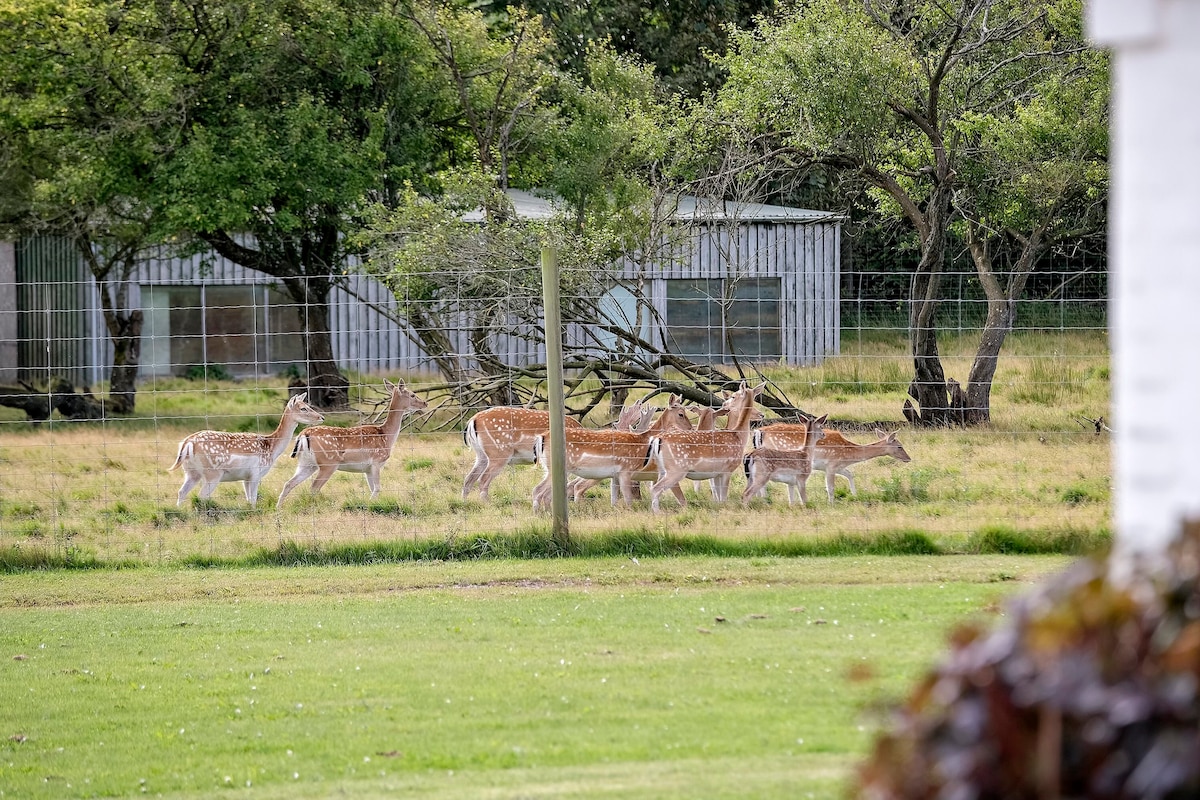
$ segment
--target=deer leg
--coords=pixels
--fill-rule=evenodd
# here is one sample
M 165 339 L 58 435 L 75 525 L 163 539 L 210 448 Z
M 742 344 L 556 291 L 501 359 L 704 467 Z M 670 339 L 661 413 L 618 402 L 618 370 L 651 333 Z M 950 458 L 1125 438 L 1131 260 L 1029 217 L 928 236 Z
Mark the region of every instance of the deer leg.
M 367 483 L 370 490 L 370 499 L 374 500 L 379 494 L 381 487 L 381 465 L 376 464 L 372 464 L 369 468 L 366 474 Z
M 751 479 L 743 493 L 742 498 L 743 505 L 747 504 L 750 497 L 758 494 L 767 483 L 767 479 L 764 479 L 765 471 L 753 470 Z
M 336 465 L 330 465 L 326 467 L 318 467 L 317 471 L 317 475 L 314 479 L 311 489 L 311 494 L 317 494 L 321 489 L 337 471 Z
M 728 495 L 728 490 L 731 478 L 730 474 L 726 474 L 712 478 L 713 488 L 713 494 L 715 499 L 719 502 L 726 502 Z
M 551 484 L 552 478 L 548 471 L 546 477 L 540 482 L 535 487 L 532 494 L 532 504 L 534 512 L 538 512 L 544 507 L 546 495 L 551 491 Z
M 199 473 L 189 472 L 185 472 L 185 480 L 179 492 L 177 502 L 177 506 L 181 505 L 188 494 L 195 486 L 201 482 L 202 477 Z
M 488 467 L 489 461 L 487 455 L 481 452 L 477 452 L 475 462 L 465 479 L 462 492 L 463 499 L 466 499 L 472 487 L 479 481 L 480 477 Z
M 633 491 L 632 487 L 633 483 L 631 474 L 627 472 L 621 472 L 612 478 L 612 483 L 615 488 L 619 485 L 621 494 L 623 498 L 625 507 L 630 508 L 632 504 Z M 613 501 L 612 505 L 616 506 L 616 495 L 614 490 L 612 499 Z
M 489 488 L 491 483 L 508 464 L 508 460 L 489 459 L 487 466 L 478 480 L 478 486 L 481 499 L 485 500 L 489 500 Z
M 857 494 L 854 478 L 848 468 L 843 468 L 837 472 L 848 478 L 850 491 L 852 496 L 856 498 Z
M 277 508 L 281 507 L 285 498 L 294 488 L 300 484 L 315 472 L 317 468 L 315 464 L 305 463 L 302 462 L 298 465 L 295 473 L 287 482 L 282 489 L 277 502 Z
M 252 508 L 256 507 L 258 488 L 261 481 L 261 477 L 243 480 L 243 487 L 245 498 L 250 504 Z
M 835 489 L 835 479 L 837 472 L 831 469 L 825 472 L 825 477 L 828 499 L 830 503 L 834 503 Z
M 660 512 L 660 497 L 663 492 L 669 489 L 677 489 L 679 483 L 686 477 L 686 469 L 665 473 L 654 483 L 651 489 L 651 507 L 654 512 Z M 679 499 L 681 507 L 687 507 L 687 502 L 681 492 L 675 496 Z
M 200 499 L 206 499 L 210 497 L 219 485 L 220 481 L 220 473 L 214 474 L 210 473 L 204 475 L 204 484 L 199 493 Z

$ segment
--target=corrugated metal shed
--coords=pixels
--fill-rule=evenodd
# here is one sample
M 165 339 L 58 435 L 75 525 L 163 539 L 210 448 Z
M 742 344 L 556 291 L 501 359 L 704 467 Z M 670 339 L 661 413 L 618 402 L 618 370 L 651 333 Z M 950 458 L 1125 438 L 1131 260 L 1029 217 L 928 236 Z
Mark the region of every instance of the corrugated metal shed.
M 839 350 L 840 218 L 830 213 L 752 203 L 712 203 L 684 197 L 677 203 L 675 231 L 648 260 L 625 259 L 615 267 L 621 281 L 642 279 L 657 320 L 640 333 L 656 342 L 684 335 L 680 315 L 685 305 L 701 323 L 688 332 L 697 348 L 721 338 L 697 329 L 718 319 L 704 308 L 706 299 L 739 281 L 761 293 L 743 300 L 743 308 L 765 311 L 763 356 L 750 358 L 798 365 L 815 363 Z M 142 377 L 177 373 L 195 363 L 221 364 L 236 374 L 276 374 L 303 357 L 296 332 L 299 317 L 287 296 L 273 289 L 275 280 L 211 253 L 181 256 L 162 246 L 144 261 L 132 279 L 130 303 L 146 312 L 142 351 Z M 94 284 L 69 248 L 52 258 L 53 244 L 24 243 L 26 268 L 19 270 L 22 367 L 71 369 L 79 382 L 95 383 L 106 377 L 111 357 Z M 433 371 L 435 366 L 410 329 L 392 320 L 398 306 L 390 291 L 379 282 L 351 269 L 330 297 L 334 355 L 342 368 L 364 373 Z M 524 338 L 519 330 L 493 338 L 494 353 L 509 364 L 544 362 L 544 348 Z M 553 212 L 552 201 L 529 192 L 509 192 L 520 217 L 542 219 Z M 182 337 L 172 328 L 171 314 L 198 314 L 201 335 Z M 445 332 L 458 352 L 469 358 L 472 351 L 466 324 Z M 605 337 L 577 325 L 566 330 L 567 342 L 603 342 Z M 753 323 L 740 322 L 738 336 L 754 338 Z M 241 295 L 221 287 L 247 287 L 244 300 L 230 300 Z

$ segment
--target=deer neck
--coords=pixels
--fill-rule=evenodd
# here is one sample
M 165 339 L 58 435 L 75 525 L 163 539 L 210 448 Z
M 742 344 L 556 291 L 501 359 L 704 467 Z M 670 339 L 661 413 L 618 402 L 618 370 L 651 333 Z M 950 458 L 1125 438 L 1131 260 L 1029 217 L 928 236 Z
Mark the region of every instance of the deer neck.
M 403 402 L 403 398 L 399 394 L 393 393 L 387 416 L 380 429 L 388 442 L 393 442 L 398 436 L 405 411 L 407 407 Z
M 291 408 L 286 408 L 276 429 L 266 437 L 270 442 L 272 455 L 277 458 L 286 448 L 293 434 L 299 425 L 298 418 L 299 414 Z
M 804 450 L 811 458 L 815 450 L 818 439 L 818 427 L 810 422 L 806 428 L 804 442 Z
M 753 400 L 743 405 L 731 410 L 729 414 L 726 430 L 742 432 L 748 436 L 752 409 L 753 407 Z

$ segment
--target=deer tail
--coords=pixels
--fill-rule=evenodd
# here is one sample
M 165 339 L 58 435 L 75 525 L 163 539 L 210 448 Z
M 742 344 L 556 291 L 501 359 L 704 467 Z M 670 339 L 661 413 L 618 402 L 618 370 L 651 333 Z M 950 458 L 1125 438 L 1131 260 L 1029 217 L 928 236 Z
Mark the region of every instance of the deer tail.
M 167 471 L 173 471 L 179 468 L 187 458 L 191 458 L 193 451 L 193 444 L 188 438 L 180 443 L 176 459 L 173 465 Z

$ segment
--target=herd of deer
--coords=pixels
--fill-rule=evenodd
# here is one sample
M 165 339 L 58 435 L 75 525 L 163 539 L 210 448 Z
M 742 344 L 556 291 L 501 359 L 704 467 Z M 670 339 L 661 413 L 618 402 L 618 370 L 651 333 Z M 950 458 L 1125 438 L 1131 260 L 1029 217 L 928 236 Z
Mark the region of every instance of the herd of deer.
M 665 409 L 656 409 L 640 400 L 624 410 L 613 428 L 587 429 L 571 418 L 566 418 L 566 472 L 575 478 L 569 488 L 575 499 L 600 480 L 611 480 L 611 504 L 622 500 L 627 507 L 640 495 L 640 484 L 650 481 L 651 508 L 658 513 L 663 492 L 670 491 L 682 507 L 687 505 L 681 482 L 710 480 L 714 499 L 725 502 L 733 473 L 743 470 L 747 483 L 741 501 L 763 494 L 769 481 L 787 484 L 789 506 L 798 492 L 802 504 L 807 504 L 805 484 L 812 471 L 824 471 L 828 500 L 833 503 L 835 475 L 847 477 L 852 496 L 858 494 L 849 466 L 881 456 L 911 461 L 895 434 L 878 431 L 878 441 L 860 445 L 825 427 L 825 415 L 803 424 L 775 424 L 752 428 L 764 416 L 755 403 L 765 386 L 750 387 L 743 383 L 719 408 L 686 407 L 673 396 Z M 192 489 L 201 483 L 200 498 L 208 498 L 221 482 L 242 481 L 246 500 L 255 506 L 259 484 L 288 447 L 298 426 L 310 425 L 298 435 L 291 452 L 298 466 L 278 496 L 278 508 L 290 492 L 314 474 L 312 493 L 318 492 L 336 471 L 364 473 L 373 499 L 380 492 L 380 474 L 394 447 L 405 414 L 427 408 L 427 402 L 402 385 L 384 380 L 390 403 L 383 423 L 343 427 L 323 425 L 324 416 L 307 403 L 305 393 L 290 398 L 277 428 L 269 434 L 234 433 L 208 430 L 189 435 L 180 444 L 172 470 L 183 468 L 185 478 L 176 503 L 181 504 Z M 464 440 L 476 457 L 461 490 L 465 499 L 475 487 L 485 501 L 492 481 L 509 464 L 541 464 L 546 477 L 533 489 L 533 510 L 545 508 L 551 491 L 549 454 L 544 444 L 548 436 L 549 411 L 497 406 L 474 414 L 464 430 Z M 716 427 L 717 416 L 728 419 L 724 428 Z

